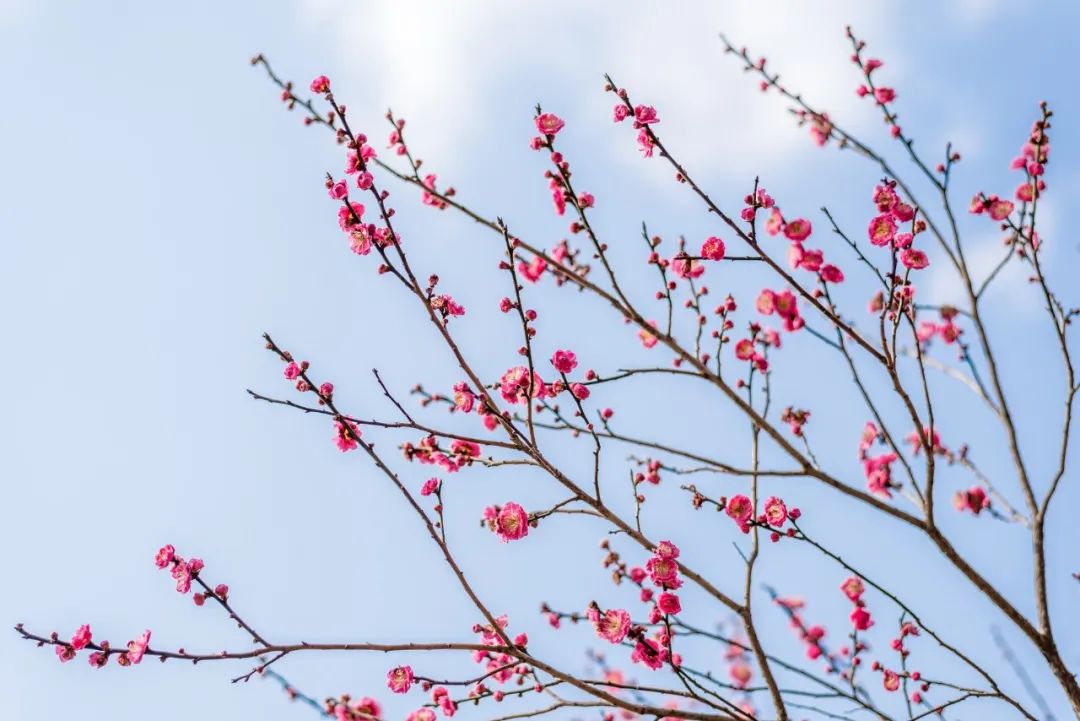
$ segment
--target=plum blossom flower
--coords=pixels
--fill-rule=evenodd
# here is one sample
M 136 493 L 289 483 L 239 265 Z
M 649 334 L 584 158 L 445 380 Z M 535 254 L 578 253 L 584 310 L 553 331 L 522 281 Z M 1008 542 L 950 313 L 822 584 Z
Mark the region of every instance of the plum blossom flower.
M 434 477 L 425 481 L 420 491 L 421 496 L 429 496 L 437 492 L 441 484 L 441 479 Z
M 542 256 L 534 256 L 532 260 L 527 264 L 523 262 L 519 262 L 518 267 L 518 273 L 529 282 L 534 283 L 538 282 L 547 267 L 547 262 Z
M 820 270 L 820 275 L 823 281 L 831 283 L 839 283 L 844 281 L 844 274 L 837 266 L 830 264 L 824 264 Z
M 320 75 L 313 79 L 310 85 L 311 92 L 316 93 L 328 93 L 330 90 L 330 81 L 328 77 L 324 75 Z
M 405 721 L 435 721 L 436 717 L 435 712 L 430 708 L 424 707 L 408 713 Z
M 659 542 L 654 550 L 654 554 L 658 557 L 666 559 L 677 559 L 680 554 L 680 550 L 675 544 L 667 540 Z
M 638 104 L 634 109 L 634 116 L 635 122 L 641 125 L 646 125 L 660 122 L 657 112 L 653 106 L 642 105 Z
M 556 350 L 551 360 L 552 365 L 562 374 L 570 374 L 577 366 L 577 361 L 576 356 L 572 351 L 566 350 Z
M 738 494 L 728 499 L 725 509 L 726 513 L 738 524 L 741 530 L 745 533 L 749 532 L 749 522 L 754 512 L 753 505 L 749 497 L 743 494 Z
M 812 226 L 810 220 L 799 218 L 786 223 L 783 230 L 785 237 L 792 241 L 796 241 L 800 242 L 806 239 L 812 233 Z
M 414 680 L 414 675 L 410 666 L 404 665 L 391 669 L 387 674 L 387 685 L 390 690 L 395 693 L 403 694 L 408 692 Z
M 725 245 L 723 240 L 717 237 L 709 237 L 703 242 L 700 253 L 702 257 L 709 260 L 718 261 L 723 260 L 725 253 Z
M 671 259 L 670 265 L 672 272 L 678 277 L 684 279 L 692 279 L 700 277 L 704 273 L 705 268 L 698 260 L 689 258 L 683 251 Z
M 995 198 L 991 202 L 987 210 L 991 218 L 996 221 L 1001 221 L 1006 219 L 1013 211 L 1015 206 L 1013 202 L 1008 200 Z
M 668 650 L 660 645 L 657 641 L 650 639 L 639 639 L 636 644 L 631 656 L 631 661 L 637 663 L 641 663 L 652 670 L 656 670 L 662 667 L 668 656 Z
M 870 242 L 874 245 L 879 247 L 888 245 L 894 238 L 897 229 L 895 220 L 891 213 L 882 213 L 875 217 L 871 220 L 868 228 L 868 234 Z
M 536 117 L 535 122 L 537 129 L 541 134 L 554 136 L 565 126 L 565 122 L 555 114 L 551 113 L 544 113 Z
M 334 420 L 335 440 L 335 444 L 341 452 L 346 452 L 356 449 L 359 445 L 359 439 L 361 435 L 360 429 L 356 423 L 350 420 L 344 419 Z
M 841 583 L 841 589 L 847 598 L 853 602 L 859 602 L 865 590 L 865 586 L 861 578 L 854 576 L 850 576 Z
M 648 158 L 653 157 L 655 143 L 647 130 L 643 127 L 639 132 L 637 138 L 638 145 L 643 157 Z
M 788 511 L 784 501 L 774 496 L 765 500 L 764 513 L 766 520 L 770 525 L 778 528 L 783 526 L 788 518 Z
M 855 629 L 861 631 L 868 630 L 873 624 L 870 613 L 864 607 L 859 606 L 852 611 L 849 617 Z
M 630 629 L 631 623 L 630 613 L 623 609 L 609 609 L 602 613 L 592 607 L 589 617 L 593 624 L 598 636 L 614 644 L 622 643 Z
M 736 686 L 740 688 L 746 688 L 749 684 L 752 678 L 752 671 L 749 665 L 743 662 L 739 662 L 732 665 L 729 670 L 729 674 Z
M 162 569 L 171 564 L 175 557 L 175 550 L 174 546 L 170 544 L 167 544 L 159 549 L 155 557 L 155 564 L 157 568 Z
M 331 185 L 328 189 L 329 197 L 336 200 L 340 200 L 346 198 L 348 195 L 348 185 L 346 181 L 342 180 Z
M 547 396 L 546 386 L 535 370 L 532 374 L 530 389 L 530 380 L 529 369 L 523 366 L 518 366 L 508 370 L 500 379 L 500 391 L 503 399 L 512 404 L 517 404 L 526 401 L 527 396 L 538 398 L 543 398 Z
M 646 570 L 653 583 L 658 587 L 675 589 L 681 586 L 681 582 L 678 578 L 678 565 L 674 558 L 667 558 L 660 556 L 655 556 L 650 558 L 646 565 Z
M 656 346 L 659 340 L 656 334 L 642 328 L 637 333 L 640 340 L 645 348 L 650 349 Z M 657 321 L 650 321 L 649 323 L 653 328 L 657 328 Z
M 674 615 L 682 611 L 680 600 L 676 594 L 665 592 L 660 594 L 657 603 L 658 608 L 666 615 Z
M 528 515 L 522 506 L 513 502 L 508 502 L 498 512 L 495 519 L 495 530 L 503 542 L 507 542 L 525 537 L 528 533 Z
M 137 664 L 141 662 L 148 648 L 151 632 L 150 630 L 146 630 L 134 640 L 128 643 L 126 655 L 128 661 L 132 664 Z
M 350 232 L 356 229 L 360 224 L 366 208 L 361 203 L 355 202 L 349 202 L 341 207 L 338 212 L 338 220 L 340 228 L 344 232 Z
M 894 101 L 896 97 L 896 94 L 894 89 L 887 87 L 879 87 L 874 90 L 874 97 L 878 103 L 885 104 Z
M 89 625 L 85 624 L 80 626 L 72 637 L 70 643 L 71 647 L 76 650 L 81 650 L 90 644 L 92 640 L 92 633 Z
M 912 248 L 907 248 L 901 254 L 900 259 L 904 266 L 910 269 L 917 270 L 926 268 L 929 264 L 929 259 L 924 251 Z
M 959 511 L 969 511 L 975 515 L 977 515 L 983 510 L 990 506 L 990 501 L 984 489 L 979 486 L 973 486 L 966 490 L 957 491 L 953 499 L 954 507 Z

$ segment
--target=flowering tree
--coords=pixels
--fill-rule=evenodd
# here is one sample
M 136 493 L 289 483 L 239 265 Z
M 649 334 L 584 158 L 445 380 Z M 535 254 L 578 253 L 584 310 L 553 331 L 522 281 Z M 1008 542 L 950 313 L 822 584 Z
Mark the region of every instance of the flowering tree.
M 782 95 L 816 144 L 847 150 L 877 166 L 882 177 L 866 201 L 866 233 L 845 230 L 825 211 L 834 246 L 829 255 L 811 245 L 815 224 L 783 208 L 756 180 L 736 211 L 708 194 L 663 135 L 659 113 L 606 76 L 616 125 L 633 127 L 641 155 L 669 165 L 676 180 L 711 212 L 719 234 L 664 252 L 661 239 L 642 227 L 642 246 L 617 248 L 655 269 L 653 289 L 621 283 L 611 249 L 589 220 L 597 197 L 580 186 L 558 144 L 567 122 L 537 106 L 531 148 L 542 155 L 555 213 L 570 217 L 570 239 L 548 247 L 460 202 L 453 188 L 440 187 L 405 140 L 405 122 L 388 112 L 390 161 L 381 157 L 321 75 L 304 95 L 276 74 L 262 55 L 253 58 L 307 125 L 328 129 L 344 153 L 344 173 L 325 178 L 348 247 L 387 282 L 400 284 L 431 323 L 460 373 L 460 383 L 445 389 L 412 388 L 422 413 L 374 374 L 395 415 L 391 418 L 364 417 L 341 406 L 322 370 L 267 334 L 264 339 L 295 395 L 252 397 L 324 419 L 340 452 L 357 452 L 403 496 L 475 609 L 475 626 L 457 642 L 272 642 L 240 616 L 229 591 L 200 560 L 164 545 L 154 560 L 196 604 L 220 608 L 251 640 L 238 650 L 209 654 L 153 647 L 149 629 L 122 645 L 111 645 L 83 624 L 72 635 L 16 629 L 66 662 L 84 654 L 95 667 L 139 665 L 143 660 L 244 663 L 239 680 L 269 676 L 325 717 L 381 719 L 378 699 L 345 695 L 319 701 L 291 686 L 276 664 L 289 655 L 331 650 L 396 654 L 385 679 L 389 692 L 417 695 L 409 721 L 451 717 L 466 703 L 504 720 L 596 708 L 605 719 L 647 717 L 700 721 L 807 718 L 915 719 L 949 715 L 969 704 L 997 704 L 1009 714 L 1032 720 L 1049 716 L 1042 694 L 1063 694 L 1080 718 L 1080 688 L 1056 637 L 1047 578 L 1067 574 L 1047 561 L 1048 513 L 1066 472 L 1076 380 L 1067 333 L 1074 314 L 1046 282 L 1036 221 L 1048 156 L 1052 112 L 1043 104 L 1013 163 L 1019 185 L 1007 194 L 977 188 L 968 210 L 1000 228 L 1006 242 L 999 264 L 978 278 L 966 258 L 950 181 L 961 156 L 948 146 L 939 164 L 924 158 L 898 122 L 896 91 L 881 82 L 882 65 L 849 30 L 861 97 L 874 106 L 916 170 L 907 180 L 879 152 L 784 85 L 765 64 L 725 41 L 726 50 L 769 92 Z M 606 528 L 600 560 L 625 602 L 604 607 L 584 591 L 576 608 L 541 607 L 543 622 L 569 635 L 577 623 L 596 631 L 584 646 L 593 673 L 567 670 L 531 651 L 526 620 L 510 619 L 482 598 L 449 538 L 443 503 L 455 495 L 453 476 L 518 465 L 543 474 L 557 494 L 548 506 L 528 509 L 510 499 L 482 509 L 482 527 L 503 542 L 541 542 L 552 518 L 583 517 Z M 798 498 L 765 490 L 791 478 L 822 486 L 923 542 L 999 612 L 999 621 L 1037 649 L 1044 665 L 1024 671 L 1039 680 L 1021 693 L 920 614 L 921 590 L 893 588 L 888 568 L 860 568 L 845 560 L 846 544 L 861 540 L 828 533 L 826 507 L 797 508 Z M 1005 267 L 1024 265 L 1058 343 L 1064 374 L 1065 399 L 1056 469 L 1048 479 L 1031 473 L 981 302 Z M 424 205 L 469 216 L 496 240 L 491 256 L 506 280 L 490 301 L 514 321 L 514 337 L 468 349 L 454 332 L 469 316 L 432 268 L 419 269 L 395 226 L 389 184 L 420 192 Z M 593 394 L 664 375 L 681 379 L 742 415 L 749 432 L 749 462 L 742 464 L 622 429 Z M 812 411 L 773 401 L 772 374 L 799 370 L 783 361 L 788 336 L 808 336 L 851 376 L 849 391 L 866 425 L 855 445 L 864 478 L 855 480 L 819 461 L 809 441 Z M 543 283 L 608 308 L 658 361 L 642 365 L 634 358 L 588 358 L 589 370 L 556 338 L 540 338 L 535 298 Z M 1005 522 L 1028 534 L 1034 573 L 1028 614 L 979 571 L 985 560 L 962 554 L 939 522 L 948 513 L 968 514 L 974 530 Z M 990 414 L 1002 427 L 1013 466 L 985 472 L 935 424 L 934 372 L 950 376 L 971 390 L 972 411 Z M 812 602 L 850 608 L 847 627 L 825 629 L 803 599 L 761 584 L 755 569 L 773 544 L 797 544 L 824 558 L 836 574 L 835 596 Z M 742 565 L 736 573 L 689 564 L 683 551 L 695 538 L 664 539 L 652 534 L 645 499 L 661 493 L 681 499 L 686 513 L 720 511 L 715 520 L 737 536 Z M 712 308 L 705 279 L 731 264 L 746 264 L 772 278 L 754 299 L 726 297 Z M 967 300 L 963 307 L 938 304 L 915 290 L 932 257 L 949 268 Z M 470 668 L 448 680 L 425 674 L 409 656 L 438 650 Z M 571 470 L 548 451 L 548 439 L 562 437 L 587 458 L 588 473 Z M 841 305 L 841 288 L 858 276 L 872 285 L 865 315 Z M 520 358 L 499 377 L 485 377 L 476 360 L 508 345 Z M 766 647 L 761 628 L 781 623 L 794 629 L 794 647 Z M 941 489 L 940 476 L 951 465 L 971 479 L 959 490 Z M 395 462 L 373 444 L 374 435 L 396 439 L 406 462 Z M 940 345 L 957 350 L 955 364 L 933 354 Z M 514 707 L 501 715 L 488 707 L 504 700 Z

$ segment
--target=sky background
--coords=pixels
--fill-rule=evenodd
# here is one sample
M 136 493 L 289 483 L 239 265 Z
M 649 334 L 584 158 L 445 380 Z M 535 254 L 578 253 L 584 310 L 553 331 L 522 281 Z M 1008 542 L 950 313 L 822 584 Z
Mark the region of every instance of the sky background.
M 954 181 L 959 206 L 975 191 L 1009 193 L 1020 179 L 1006 170 L 1045 97 L 1056 111 L 1049 193 L 1039 209 L 1046 261 L 1069 303 L 1080 246 L 1068 226 L 1069 200 L 1080 192 L 1080 101 L 1073 73 L 1080 6 L 1061 0 L 1036 12 L 1003 0 L 896 3 L 694 3 L 445 3 L 324 1 L 167 3 L 0 0 L 0 66 L 7 68 L 0 172 L 0 297 L 7 376 L 0 470 L 5 494 L 0 527 L 6 567 L 0 621 L 68 635 L 82 622 L 117 644 L 150 627 L 157 647 L 242 648 L 246 639 L 212 608 L 195 608 L 151 562 L 163 542 L 206 560 L 205 578 L 230 584 L 236 608 L 271 640 L 466 640 L 476 617 L 403 500 L 359 454 L 339 454 L 326 421 L 249 400 L 246 387 L 287 397 L 279 363 L 261 347 L 264 329 L 336 385 L 341 406 L 355 415 L 393 417 L 368 372 L 376 367 L 402 399 L 416 381 L 445 392 L 462 377 L 411 299 L 346 247 L 321 180 L 344 163 L 326 132 L 302 126 L 247 58 L 260 51 L 300 85 L 325 72 L 357 127 L 384 144 L 386 107 L 408 119 L 410 146 L 466 202 L 547 248 L 565 236 L 565 222 L 552 213 L 540 156 L 527 150 L 535 102 L 567 119 L 560 141 L 581 187 L 597 194 L 595 222 L 641 305 L 655 291 L 638 232 L 643 220 L 672 247 L 679 233 L 696 242 L 719 229 L 663 162 L 639 158 L 631 128 L 611 125 L 603 71 L 660 111 L 662 137 L 723 206 L 736 209 L 757 175 L 787 212 L 813 219 L 817 244 L 849 272 L 839 302 L 862 324 L 869 285 L 860 269 L 824 229 L 823 204 L 856 236 L 870 219 L 875 169 L 850 154 L 814 147 L 776 96 L 762 96 L 715 39 L 719 31 L 765 55 L 788 83 L 857 132 L 890 147 L 876 112 L 856 100 L 843 26 L 850 22 L 886 63 L 880 78 L 898 89 L 902 125 L 934 159 L 949 139 L 964 156 Z M 552 633 L 536 611 L 542 599 L 564 609 L 634 604 L 600 569 L 602 527 L 574 516 L 552 519 L 519 543 L 503 545 L 475 524 L 483 505 L 514 500 L 535 509 L 560 498 L 537 473 L 473 470 L 447 479 L 450 538 L 481 593 L 543 657 L 582 671 L 594 639 L 586 628 Z M 305 718 L 268 683 L 228 684 L 245 666 L 143 663 L 137 670 L 92 670 L 82 658 L 66 667 L 10 633 L 0 637 L 0 718 L 51 721 L 76 712 L 86 719 Z M 1007 687 L 1028 700 L 989 638 L 1000 617 L 911 533 L 805 480 L 765 486 L 805 509 L 807 528 L 910 595 L 927 620 L 998 673 Z M 453 328 L 487 379 L 516 364 L 515 322 L 496 310 L 508 282 L 497 270 L 500 240 L 460 217 L 421 206 L 414 193 L 390 184 L 402 234 L 420 273 L 439 271 L 446 289 L 469 309 Z M 1048 320 L 1021 267 L 1006 271 L 986 305 L 1034 474 L 1043 486 L 1053 469 L 1062 383 Z M 866 416 L 836 355 L 804 333 L 791 338 L 776 361 L 775 404 L 811 408 L 810 439 L 828 469 L 861 487 L 855 447 Z M 747 427 L 725 403 L 684 382 L 635 381 L 596 394 L 596 404 L 616 407 L 616 427 L 746 463 Z M 538 358 L 566 346 L 603 374 L 633 364 L 665 364 L 601 305 L 546 282 L 526 292 L 540 310 Z M 683 545 L 689 562 L 731 589 L 742 583 L 735 528 L 706 514 L 690 515 L 672 477 L 646 503 L 647 531 Z M 1021 529 L 948 512 L 943 523 L 960 548 L 1025 612 L 1032 612 L 1027 541 Z M 420 695 L 390 699 L 382 677 L 395 658 L 294 655 L 278 667 L 313 696 L 375 694 L 393 719 L 420 705 Z M 808 618 L 829 624 L 835 645 L 851 609 L 836 589 L 845 572 L 791 544 L 768 548 L 758 577 L 809 600 Z M 1076 616 L 1079 533 L 1068 517 L 1080 494 L 1070 474 L 1051 517 L 1050 588 L 1065 660 L 1080 669 L 1080 618 Z M 974 459 L 1012 492 L 1003 435 L 964 387 L 935 376 L 938 422 L 946 445 L 971 444 Z M 1003 250 L 992 222 L 965 216 L 960 220 L 976 272 L 986 272 Z M 746 308 L 765 280 L 743 266 L 725 265 L 707 276 L 714 299 L 733 291 Z M 1059 718 L 1070 713 L 1030 646 L 1002 627 Z M 779 614 L 761 601 L 768 648 L 794 660 L 802 651 Z M 934 253 L 919 292 L 938 302 L 960 301 L 954 279 Z M 569 471 L 589 473 L 590 447 L 554 437 L 547 449 Z M 914 656 L 928 674 L 965 676 L 922 639 Z M 429 675 L 469 675 L 470 665 L 443 657 L 409 660 Z M 628 449 L 610 446 L 604 478 L 622 489 Z M 883 655 L 895 610 L 871 594 Z M 723 617 L 688 590 L 684 603 L 704 625 Z M 709 476 L 698 481 L 715 494 L 739 492 L 742 480 Z M 953 718 L 1010 719 L 998 707 L 973 705 Z M 972 481 L 959 469 L 946 469 L 942 498 Z M 687 653 L 697 666 L 721 668 L 715 648 Z M 418 488 L 431 469 L 398 463 L 407 483 Z M 412 435 L 372 435 L 386 455 Z M 432 413 L 430 419 L 476 433 L 474 425 Z M 464 718 L 489 718 L 496 710 L 462 709 Z M 626 559 L 642 564 L 645 554 L 622 544 Z

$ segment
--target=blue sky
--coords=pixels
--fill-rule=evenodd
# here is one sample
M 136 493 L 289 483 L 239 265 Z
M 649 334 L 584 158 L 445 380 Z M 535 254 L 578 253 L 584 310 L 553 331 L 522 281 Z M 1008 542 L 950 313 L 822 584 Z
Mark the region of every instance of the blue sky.
M 305 1 L 161 4 L 0 0 L 0 61 L 7 72 L 0 216 L 4 250 L 0 282 L 8 372 L 0 465 L 7 499 L 0 528 L 7 566 L 0 621 L 67 633 L 83 622 L 117 643 L 149 626 L 156 645 L 238 649 L 245 639 L 211 608 L 195 609 L 150 562 L 165 541 L 206 560 L 208 578 L 229 583 L 238 609 L 273 640 L 462 640 L 476 619 L 401 498 L 358 456 L 335 451 L 326 422 L 250 401 L 246 387 L 287 396 L 279 365 L 261 346 L 264 329 L 334 382 L 344 407 L 359 415 L 392 416 L 368 372 L 375 366 L 402 396 L 415 381 L 446 391 L 461 375 L 404 294 L 347 251 L 321 181 L 343 161 L 324 132 L 302 127 L 247 58 L 263 51 L 280 72 L 303 83 L 327 73 L 357 126 L 382 139 L 387 106 L 407 119 L 412 148 L 468 202 L 544 246 L 563 238 L 566 224 L 550 210 L 540 157 L 526 149 L 535 102 L 568 120 L 560 139 L 582 185 L 597 195 L 596 222 L 644 304 L 653 291 L 637 234 L 642 221 L 670 241 L 716 234 L 713 222 L 662 163 L 638 158 L 630 128 L 612 126 L 600 76 L 606 71 L 661 113 L 663 137 L 728 208 L 737 205 L 757 175 L 786 210 L 813 218 L 827 256 L 845 257 L 824 231 L 823 204 L 856 234 L 869 221 L 875 169 L 850 155 L 820 149 L 720 51 L 718 30 L 768 56 L 787 81 L 861 133 L 889 147 L 876 114 L 856 101 L 843 26 L 851 22 L 887 63 L 882 76 L 899 90 L 903 125 L 925 149 L 953 140 L 964 157 L 955 180 L 959 199 L 979 190 L 1007 193 L 1018 181 L 1006 169 L 1044 98 L 1057 112 L 1047 200 L 1040 207 L 1047 262 L 1064 290 L 1078 261 L 1066 214 L 1080 187 L 1073 38 L 1080 7 L 1049 2 L 1039 14 L 1002 0 L 876 4 L 695 3 L 679 10 L 653 3 L 543 4 Z M 591 600 L 629 605 L 599 567 L 602 527 L 570 517 L 553 520 L 519 543 L 503 546 L 474 523 L 483 505 L 515 499 L 531 508 L 558 499 L 538 474 L 468 471 L 448 480 L 452 539 L 481 591 L 545 657 L 581 670 L 593 638 L 583 630 L 551 634 L 535 611 L 541 600 L 579 611 Z M 52 721 L 76 706 L 86 718 L 303 718 L 268 683 L 228 684 L 243 667 L 173 665 L 94 671 L 81 660 L 64 668 L 11 633 L 0 640 L 0 717 Z M 823 537 L 916 591 L 917 607 L 1019 689 L 988 636 L 999 617 L 921 542 L 808 481 L 770 487 L 799 504 Z M 470 309 L 456 330 L 487 378 L 515 363 L 515 326 L 494 307 L 507 288 L 496 268 L 499 242 L 463 219 L 427 208 L 394 185 L 401 231 L 423 273 L 439 270 L 446 288 Z M 1007 272 L 986 305 L 1036 476 L 1045 480 L 1052 469 L 1062 384 L 1047 321 L 1022 269 Z M 776 402 L 811 408 L 810 439 L 829 468 L 861 485 L 854 450 L 866 415 L 854 395 L 827 393 L 847 381 L 836 357 L 805 335 L 792 339 L 777 361 Z M 599 402 L 617 407 L 619 426 L 745 461 L 747 428 L 729 407 L 685 384 L 635 382 Z M 602 306 L 546 284 L 530 290 L 541 312 L 540 356 L 565 346 L 599 371 L 658 361 Z M 652 537 L 678 540 L 694 563 L 735 585 L 741 575 L 734 528 L 687 512 L 671 478 L 647 505 Z M 1032 610 L 1026 542 L 1021 530 L 950 514 L 946 529 L 1021 609 Z M 377 694 L 395 718 L 420 699 L 389 699 L 382 681 L 388 658 L 294 656 L 279 669 L 316 696 Z M 1051 592 L 1066 660 L 1080 669 L 1080 621 L 1075 617 L 1078 532 L 1064 511 L 1078 506 L 1080 494 L 1069 476 L 1052 515 Z M 810 600 L 810 615 L 840 630 L 848 609 L 835 588 L 844 572 L 794 549 L 776 547 L 764 559 L 761 577 Z M 944 442 L 968 442 L 980 464 L 1007 479 L 1005 439 L 963 387 L 937 377 Z M 992 266 L 1001 244 L 987 220 L 961 218 L 976 269 Z M 715 297 L 731 290 L 748 307 L 763 279 L 728 266 L 709 280 Z M 572 470 L 588 472 L 589 448 L 553 438 L 550 453 Z M 937 301 L 960 299 L 941 262 L 926 273 L 922 288 Z M 799 646 L 779 617 L 764 632 L 769 647 L 795 659 Z M 841 295 L 849 314 L 860 318 L 868 286 L 853 278 Z M 625 478 L 625 449 L 612 448 L 605 469 L 615 485 Z M 443 657 L 413 662 L 432 674 L 467 673 Z M 1059 719 L 1069 714 L 1050 679 L 1039 679 Z M 1005 627 L 1018 657 L 1035 668 L 1035 653 Z M 955 672 L 924 643 L 926 668 Z M 404 476 L 418 487 L 430 469 L 403 465 Z M 971 481 L 953 468 L 943 476 L 950 491 Z M 738 480 L 709 479 L 716 493 L 736 493 Z M 1009 718 L 996 708 L 972 706 L 985 719 Z M 409 436 L 379 436 L 384 452 Z M 702 624 L 720 618 L 698 601 Z M 699 666 L 719 655 L 700 649 Z

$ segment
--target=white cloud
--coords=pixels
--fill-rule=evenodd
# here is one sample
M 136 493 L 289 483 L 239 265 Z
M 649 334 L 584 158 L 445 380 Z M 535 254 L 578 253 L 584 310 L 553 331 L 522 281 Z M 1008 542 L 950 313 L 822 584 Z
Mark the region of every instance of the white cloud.
M 701 5 L 696 11 L 649 3 L 634 7 L 622 2 L 585 3 L 556 0 L 540 6 L 472 0 L 444 3 L 398 0 L 366 4 L 354 0 L 302 0 L 302 20 L 315 34 L 324 35 L 356 82 L 364 82 L 373 101 L 398 108 L 423 135 L 425 152 L 439 157 L 441 166 L 462 159 L 463 139 L 476 138 L 493 116 L 524 114 L 540 89 L 516 88 L 516 79 L 535 78 L 540 68 L 578 110 L 606 119 L 610 98 L 600 92 L 599 77 L 607 69 L 640 100 L 660 108 L 668 138 L 679 148 L 692 148 L 696 162 L 717 164 L 746 176 L 781 164 L 794 148 L 810 144 L 804 131 L 795 131 L 780 99 L 756 97 L 756 82 L 739 72 L 736 59 L 724 56 L 717 34 L 722 30 L 733 40 L 769 57 L 772 66 L 817 105 L 838 115 L 857 106 L 853 90 L 859 79 L 850 64 L 844 25 L 847 20 L 874 43 L 874 52 L 888 59 L 892 79 L 899 82 L 903 75 L 903 47 L 885 33 L 888 5 L 854 2 L 834 3 L 827 14 L 808 3 L 759 2 Z M 632 137 L 616 132 L 607 134 L 628 162 L 633 162 Z M 507 87 L 524 97 L 513 96 L 514 107 L 507 107 Z M 863 106 L 856 117 L 876 122 Z

